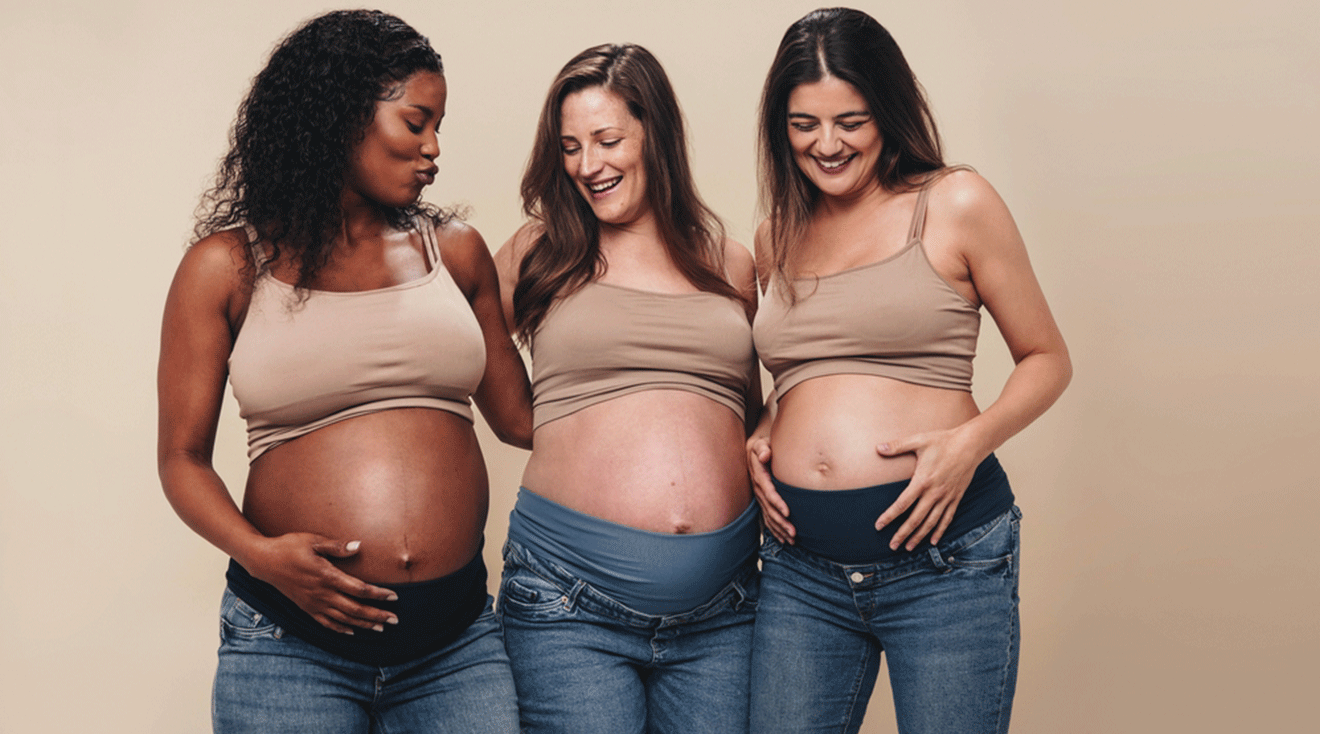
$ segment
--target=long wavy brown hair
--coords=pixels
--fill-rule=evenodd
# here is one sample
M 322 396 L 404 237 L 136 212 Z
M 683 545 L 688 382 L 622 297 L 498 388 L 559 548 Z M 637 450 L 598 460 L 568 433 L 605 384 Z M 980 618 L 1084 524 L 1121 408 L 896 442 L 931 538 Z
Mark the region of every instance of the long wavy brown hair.
M 524 214 L 540 225 L 541 232 L 523 258 L 513 296 L 516 332 L 524 345 L 529 342 L 557 297 L 570 294 L 604 272 L 607 266 L 600 248 L 600 226 L 588 202 L 581 196 L 564 168 L 561 146 L 562 106 L 566 97 L 577 91 L 598 86 L 619 96 L 644 129 L 644 161 L 647 177 L 647 196 L 669 256 L 687 279 L 699 289 L 743 301 L 743 296 L 724 278 L 724 227 L 716 215 L 702 202 L 694 184 L 689 163 L 683 117 L 669 80 L 657 59 L 643 47 L 632 44 L 604 44 L 582 51 L 564 66 L 550 87 L 539 119 L 533 150 L 521 184 Z
M 770 267 L 793 301 L 795 294 L 785 271 L 790 249 L 802 239 L 820 194 L 796 163 L 788 135 L 788 100 L 795 87 L 831 76 L 851 84 L 865 100 L 882 136 L 882 148 L 874 173 L 882 187 L 891 191 L 909 191 L 926 183 L 929 173 L 945 168 L 939 134 L 925 95 L 894 39 L 884 27 L 864 12 L 846 8 L 830 8 L 813 11 L 790 26 L 782 39 L 766 80 L 761 101 L 759 147 L 761 208 L 770 221 Z

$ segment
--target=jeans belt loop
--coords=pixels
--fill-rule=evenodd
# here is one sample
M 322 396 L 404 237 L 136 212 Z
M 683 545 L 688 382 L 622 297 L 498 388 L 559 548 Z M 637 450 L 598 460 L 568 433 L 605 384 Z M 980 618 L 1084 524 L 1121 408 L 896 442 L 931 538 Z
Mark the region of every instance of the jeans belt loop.
M 947 572 L 953 569 L 945 560 L 939 550 L 936 546 L 932 546 L 927 550 L 932 563 L 940 572 Z
M 571 611 L 576 605 L 577 599 L 580 594 L 588 585 L 585 581 L 578 579 L 568 593 L 566 597 L 566 609 Z

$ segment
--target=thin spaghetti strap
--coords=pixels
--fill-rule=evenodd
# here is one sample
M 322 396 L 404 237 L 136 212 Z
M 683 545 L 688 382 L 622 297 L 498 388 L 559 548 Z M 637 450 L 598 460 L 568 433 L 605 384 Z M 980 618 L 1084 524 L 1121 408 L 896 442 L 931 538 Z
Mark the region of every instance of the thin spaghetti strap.
M 967 171 L 976 172 L 973 167 L 963 164 L 957 164 L 938 170 L 930 175 L 921 188 L 914 208 L 912 221 L 910 227 L 907 241 L 919 240 L 922 236 L 926 217 L 929 192 L 938 181 L 950 173 L 957 171 Z
M 926 214 L 928 196 L 930 189 L 930 185 L 928 184 L 920 190 L 915 204 L 907 241 L 910 243 L 921 238 L 924 227 L 924 222 Z
M 435 227 L 429 218 L 424 216 L 418 216 L 413 220 L 422 237 L 426 254 L 430 262 L 431 270 L 442 267 L 438 244 L 435 237 Z
M 243 227 L 253 262 L 259 272 L 265 264 L 268 258 L 265 248 L 259 244 L 260 235 L 254 226 L 249 223 L 245 222 Z

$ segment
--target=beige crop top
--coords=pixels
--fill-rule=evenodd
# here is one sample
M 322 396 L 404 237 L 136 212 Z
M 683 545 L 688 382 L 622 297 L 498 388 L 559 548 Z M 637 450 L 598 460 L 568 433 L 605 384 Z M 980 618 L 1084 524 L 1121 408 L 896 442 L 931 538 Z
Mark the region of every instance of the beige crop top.
M 970 391 L 981 312 L 934 271 L 921 242 L 929 188 L 918 193 L 906 247 L 883 260 L 824 276 L 793 280 L 799 299 L 791 307 L 773 278 L 754 321 L 755 346 L 781 397 L 804 380 L 833 374 L 858 374 L 879 376 L 924 386 Z
M 591 281 L 575 292 L 557 300 L 545 317 L 532 339 L 533 374 L 532 379 L 534 428 L 601 402 L 643 390 L 676 389 L 700 394 L 734 411 L 740 418 L 744 415 L 746 390 L 755 365 L 750 326 L 743 307 L 733 299 L 707 292 L 672 294 L 645 291 Z
M 415 225 L 422 235 L 431 272 L 416 280 L 376 290 L 352 292 L 312 291 L 300 305 L 296 300 L 293 287 L 266 273 L 258 277 L 244 321 L 229 358 L 230 381 L 248 430 L 248 455 L 251 462 L 273 447 L 341 420 L 395 408 L 435 408 L 473 420 L 469 399 L 485 372 L 484 336 L 467 300 L 442 263 L 432 224 L 420 218 Z

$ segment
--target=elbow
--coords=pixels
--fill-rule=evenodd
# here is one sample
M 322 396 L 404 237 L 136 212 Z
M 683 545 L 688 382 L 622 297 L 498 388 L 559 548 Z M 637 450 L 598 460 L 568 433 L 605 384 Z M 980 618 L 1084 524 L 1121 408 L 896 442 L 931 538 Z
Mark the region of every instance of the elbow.
M 1057 382 L 1058 387 L 1057 391 L 1059 395 L 1066 389 L 1071 382 L 1073 375 L 1073 364 L 1068 350 L 1065 348 L 1058 353 Z
M 510 432 L 503 432 L 497 435 L 502 442 L 517 448 L 530 451 L 532 448 L 532 433 L 529 425 L 525 431 L 521 430 Z
M 492 431 L 501 442 L 525 450 L 531 450 L 532 444 L 533 431 L 530 416 L 525 416 L 518 419 L 491 424 Z

